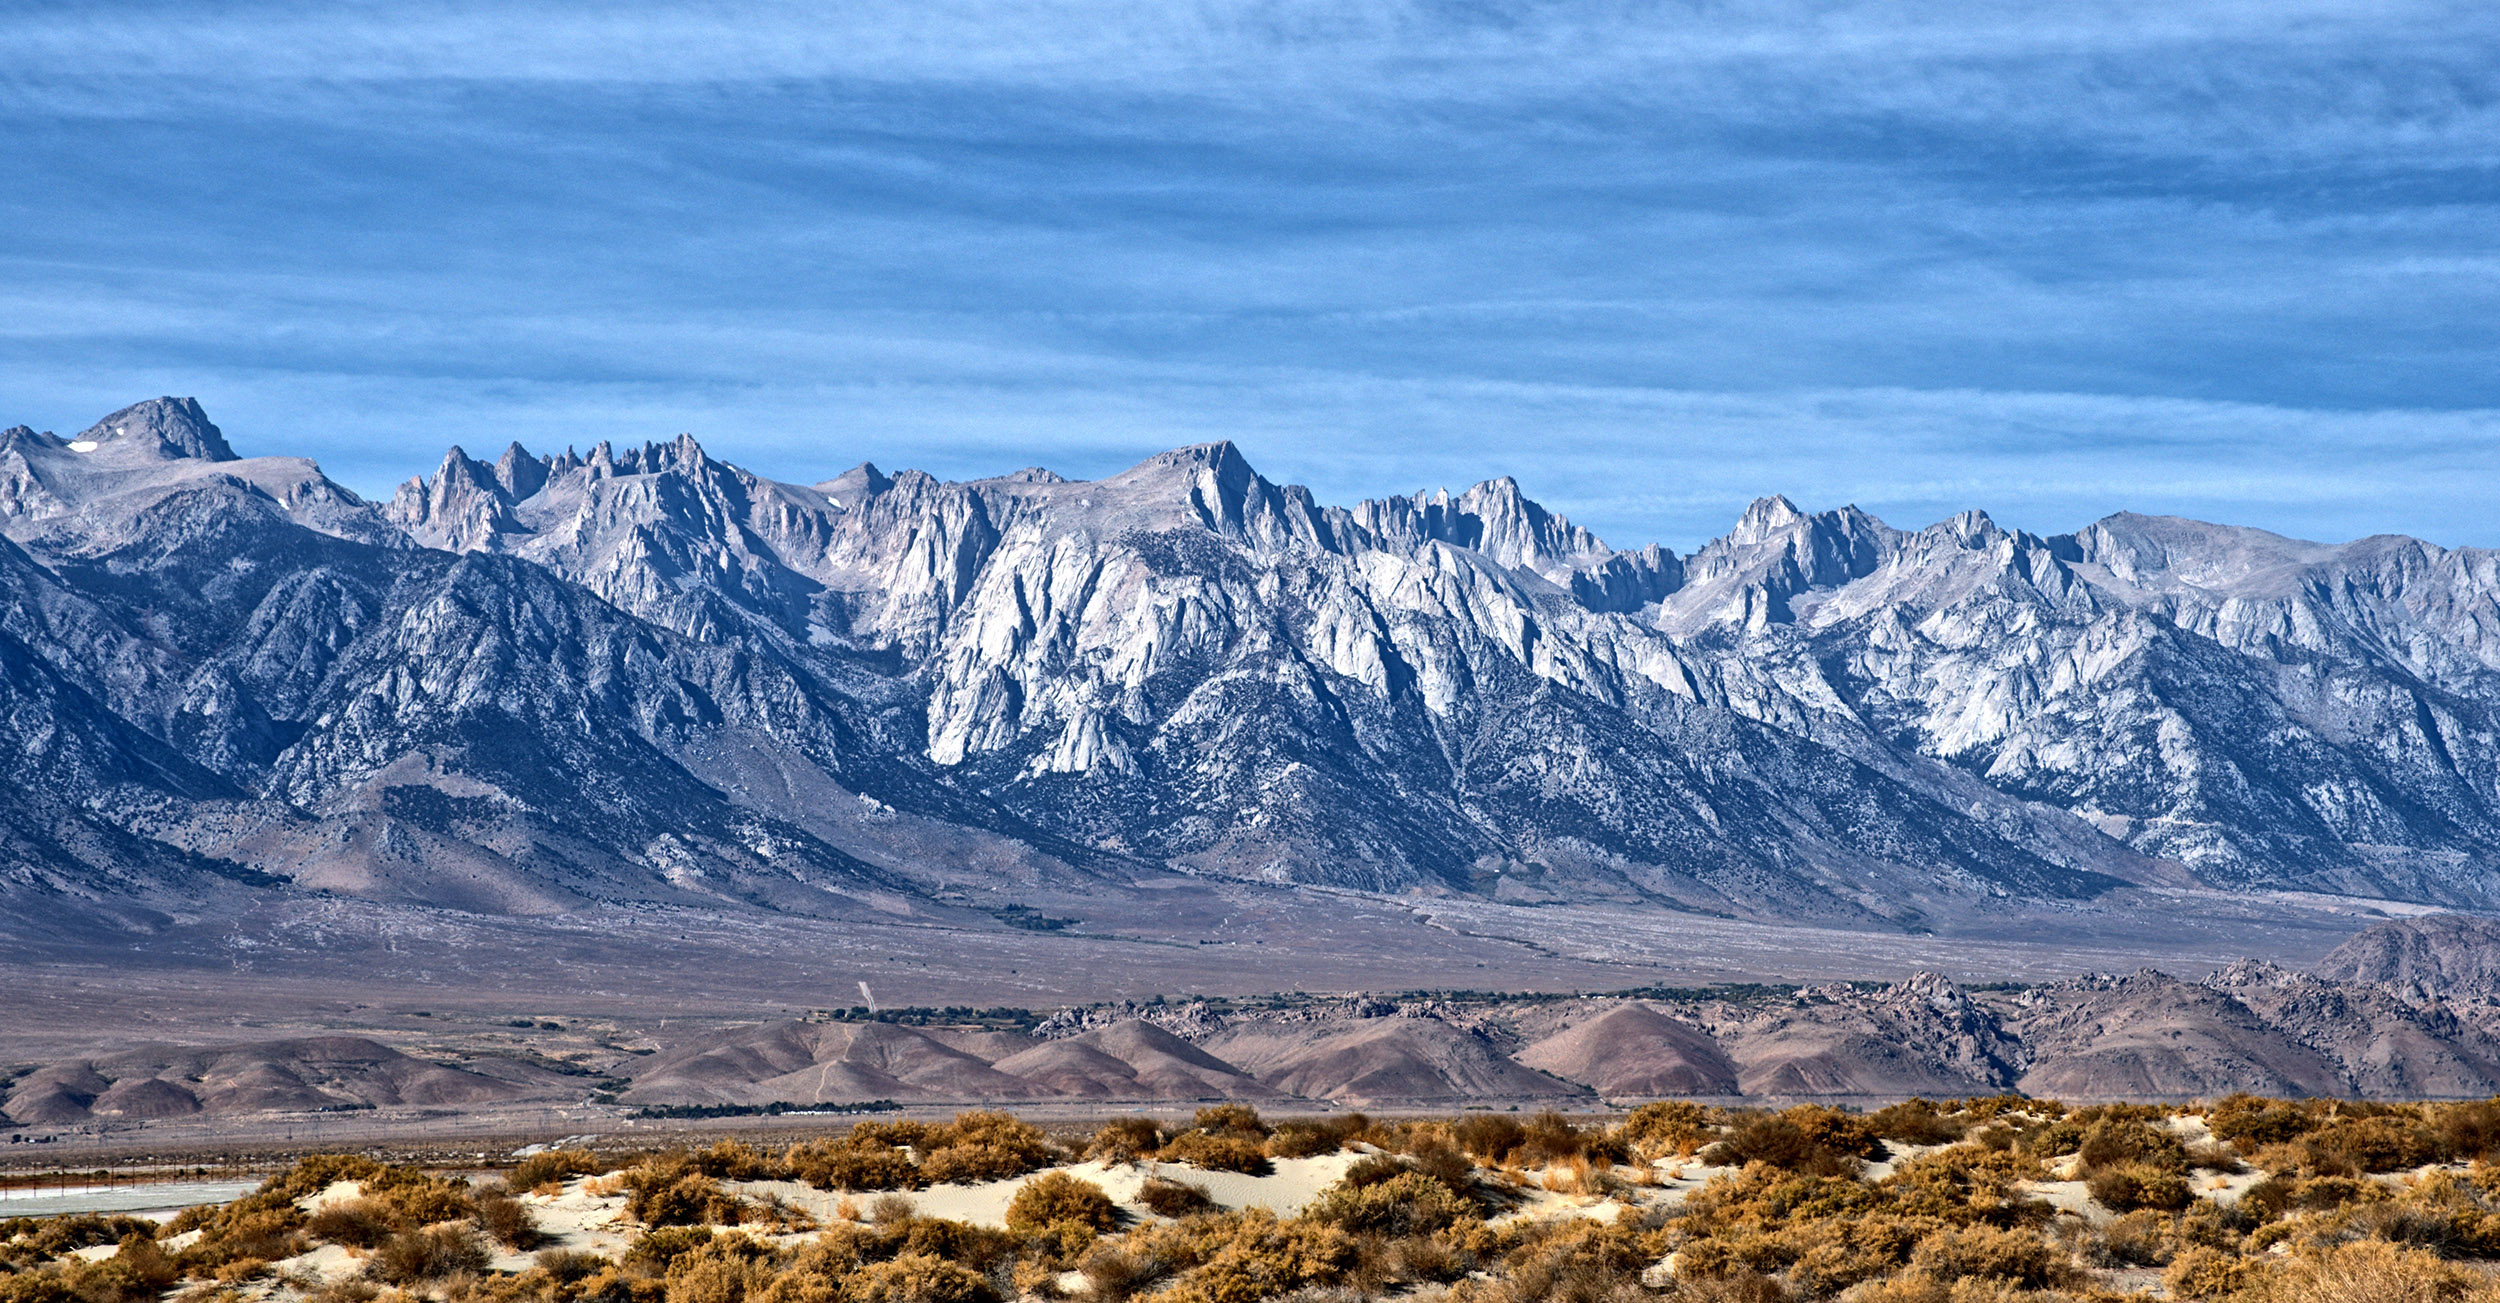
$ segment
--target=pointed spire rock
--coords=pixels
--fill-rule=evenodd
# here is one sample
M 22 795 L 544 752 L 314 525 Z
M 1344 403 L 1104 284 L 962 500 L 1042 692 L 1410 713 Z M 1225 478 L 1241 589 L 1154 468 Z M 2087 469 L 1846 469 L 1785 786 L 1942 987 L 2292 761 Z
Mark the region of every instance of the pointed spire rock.
M 549 460 L 533 456 L 517 440 L 510 443 L 495 465 L 495 478 L 510 498 L 518 502 L 535 495 L 544 486 L 549 474 Z

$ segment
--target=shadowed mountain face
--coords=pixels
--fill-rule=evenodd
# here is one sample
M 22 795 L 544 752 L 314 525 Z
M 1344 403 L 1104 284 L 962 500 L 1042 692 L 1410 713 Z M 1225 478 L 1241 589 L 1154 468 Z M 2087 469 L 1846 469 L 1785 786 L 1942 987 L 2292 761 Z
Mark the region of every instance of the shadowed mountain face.
M 674 443 L 477 461 L 457 449 L 383 508 L 361 502 L 300 459 L 239 458 L 194 402 L 164 398 L 116 413 L 77 437 L 0 433 L 0 688 L 39 768 L 0 790 L 18 892 L 113 904 L 96 917 L 133 919 L 263 875 L 302 887 L 510 914 L 627 900 L 816 913 L 937 911 L 929 892 L 970 865 L 1014 864 L 1021 879 L 1105 893 L 1168 872 L 1371 891 L 1465 893 L 1891 927 L 1942 927 L 2007 901 L 2080 901 L 2128 884 L 2329 892 L 2483 908 L 2500 904 L 2500 558 L 2397 538 L 2328 547 L 2188 521 L 2120 516 L 2055 539 L 2004 531 L 1976 512 L 1908 533 L 1851 508 L 1816 514 L 1767 498 L 1699 553 L 1620 552 L 1526 499 L 1512 481 L 1336 508 L 1261 478 L 1228 443 L 1177 450 L 1095 483 L 1035 471 L 961 484 L 867 466 L 813 487 L 779 483 Z

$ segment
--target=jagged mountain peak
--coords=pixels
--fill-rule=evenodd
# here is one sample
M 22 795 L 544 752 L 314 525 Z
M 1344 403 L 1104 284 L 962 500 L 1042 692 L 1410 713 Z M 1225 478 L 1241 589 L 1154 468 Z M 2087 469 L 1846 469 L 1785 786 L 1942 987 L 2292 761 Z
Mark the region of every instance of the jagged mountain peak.
M 457 446 L 392 502 L 393 539 L 510 557 L 488 565 L 324 552 L 293 531 L 320 510 L 317 474 L 280 459 L 98 462 L 26 431 L 0 448 L 0 523 L 46 564 L 162 576 L 98 586 L 118 617 L 167 645 L 130 715 L 223 773 L 268 775 L 279 752 L 346 754 L 310 702 L 346 648 L 372 660 L 369 768 L 405 764 L 433 707 L 491 681 L 517 707 L 547 704 L 501 678 L 560 655 L 586 667 L 561 687 L 581 721 L 585 779 L 658 746 L 710 785 L 809 820 L 825 814 L 827 782 L 946 793 L 919 807 L 1103 854 L 1211 871 L 1399 889 L 1498 890 L 1525 901 L 1604 891 L 1722 912 L 1913 920 L 1991 891 L 2086 896 L 2119 879 L 2376 894 L 2478 907 L 2500 900 L 2500 805 L 2481 766 L 2500 724 L 2500 558 L 2383 539 L 2335 548 L 2166 518 L 2119 516 L 2059 540 L 2007 531 L 1976 510 L 1908 534 L 1853 506 L 1816 512 L 1767 496 L 1697 555 L 1619 550 L 1528 497 L 1514 477 L 1330 509 L 1261 476 L 1229 441 L 1169 450 L 1098 481 L 1033 471 L 957 483 L 865 465 L 810 489 L 758 477 L 683 436 L 539 456 L 512 442 L 490 467 Z M 554 591 L 473 635 L 466 618 L 526 581 L 604 603 L 561 620 Z M 177 597 L 254 634 L 225 649 L 161 613 Z M 382 649 L 380 630 L 410 620 L 432 640 Z M 93 658 L 86 638 L 56 635 L 44 655 Z M 289 760 L 308 801 L 334 781 Z
M 1964 547 L 1977 548 L 1993 546 L 1997 541 L 2010 536 L 1982 509 L 1969 509 L 1931 527 L 1930 531 L 1952 539 Z
M 279 456 L 239 458 L 195 399 L 165 397 L 124 407 L 69 440 L 20 429 L 0 438 L 0 530 L 23 542 L 39 539 L 48 550 L 95 554 L 124 547 L 159 548 L 191 528 L 217 528 L 239 516 L 278 516 L 319 532 L 393 547 L 401 545 L 396 533 L 374 508 L 328 478 L 308 459 Z
M 495 479 L 509 498 L 516 501 L 534 496 L 544 485 L 549 474 L 552 459 L 533 456 L 518 440 L 509 443 L 494 466 Z
M 1202 469 L 1210 469 L 1224 475 L 1258 478 L 1257 473 L 1234 443 L 1228 439 L 1169 449 L 1147 458 L 1126 470 L 1108 478 L 1107 483 L 1118 483 L 1176 473 L 1189 474 Z
M 1624 613 L 1657 601 L 1682 583 L 1682 564 L 1672 551 L 1654 544 L 1637 552 L 1616 552 L 1593 533 L 1529 499 L 1514 477 L 1506 475 L 1482 481 L 1455 495 L 1443 488 L 1404 497 L 1367 500 L 1348 513 L 1380 546 L 1404 552 L 1433 543 L 1471 550 L 1505 568 L 1533 574 L 1569 591 L 1589 609 Z
M 817 483 L 813 487 L 830 498 L 855 505 L 855 499 L 883 494 L 894 482 L 872 462 L 863 463 L 831 479 Z
M 1727 537 L 1729 541 L 1742 545 L 1761 542 L 1785 527 L 1806 518 L 1806 514 L 1783 493 L 1755 499 L 1741 515 L 1735 527 Z
M 108 415 L 66 444 L 73 451 L 121 456 L 149 460 L 193 459 L 216 462 L 239 460 L 216 425 L 211 422 L 195 398 L 167 396 L 137 403 Z

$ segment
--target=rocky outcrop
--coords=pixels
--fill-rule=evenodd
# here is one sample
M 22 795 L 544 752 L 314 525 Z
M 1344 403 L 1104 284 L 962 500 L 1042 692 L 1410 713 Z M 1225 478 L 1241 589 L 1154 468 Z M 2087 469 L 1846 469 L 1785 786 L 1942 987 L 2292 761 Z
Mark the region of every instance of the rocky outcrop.
M 2081 979 L 2026 993 L 2017 1024 L 2030 1065 L 2018 1083 L 2025 1094 L 2075 1100 L 2215 1098 L 2235 1092 L 2291 1097 L 2346 1094 L 2346 1083 L 2333 1060 L 2266 1021 L 2228 993 L 2147 970 L 2127 977 Z
M 2377 984 L 2401 993 L 2420 1004 L 2450 999 L 2489 999 L 2500 996 L 2500 920 L 2466 915 L 2436 915 L 2427 917 L 2393 920 L 2365 929 L 2327 955 L 2315 968 L 2320 978 Z
M 1722 1011 L 1710 1023 L 1737 1067 L 1740 1087 L 1747 1094 L 1778 1096 L 1954 1096 L 2004 1091 L 2016 1075 L 2022 1049 L 1993 1012 L 1940 975 L 1922 973 L 1903 983 L 1870 989 L 1842 983 L 1801 989 L 1791 999 Z
M 2484 1098 L 2500 1093 L 2500 1040 L 2441 1006 L 2409 1003 L 2377 984 L 2333 981 L 2261 961 L 2242 961 L 2208 979 L 2208 987 L 2226 993 L 2296 1042 L 2320 1053 L 2336 1066 L 2342 1082 L 2337 1092 L 2371 1098 Z

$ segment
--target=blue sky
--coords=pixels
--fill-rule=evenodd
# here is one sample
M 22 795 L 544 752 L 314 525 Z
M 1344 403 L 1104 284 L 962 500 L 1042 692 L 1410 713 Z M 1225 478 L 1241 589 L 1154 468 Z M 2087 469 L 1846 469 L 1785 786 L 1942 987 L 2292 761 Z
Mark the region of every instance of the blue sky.
M 1504 475 L 1618 543 L 1693 547 L 1766 492 L 1920 525 L 1969 506 L 2046 533 L 2120 509 L 2177 512 L 2323 538 L 2406 531 L 2451 544 L 2500 540 L 2500 12 L 2464 3 L 1722 4 L 864 0 L 833 6 L 19 4 L 0 19 L 0 419 L 69 431 L 138 396 L 196 394 L 244 453 L 300 452 L 368 494 L 431 466 L 449 442 L 477 451 L 697 435 L 716 452 L 788 480 L 816 480 L 864 459 L 964 478 L 1035 463 L 1092 476 L 1174 444 L 1233 437 L 1263 470 L 1339 501 Z

